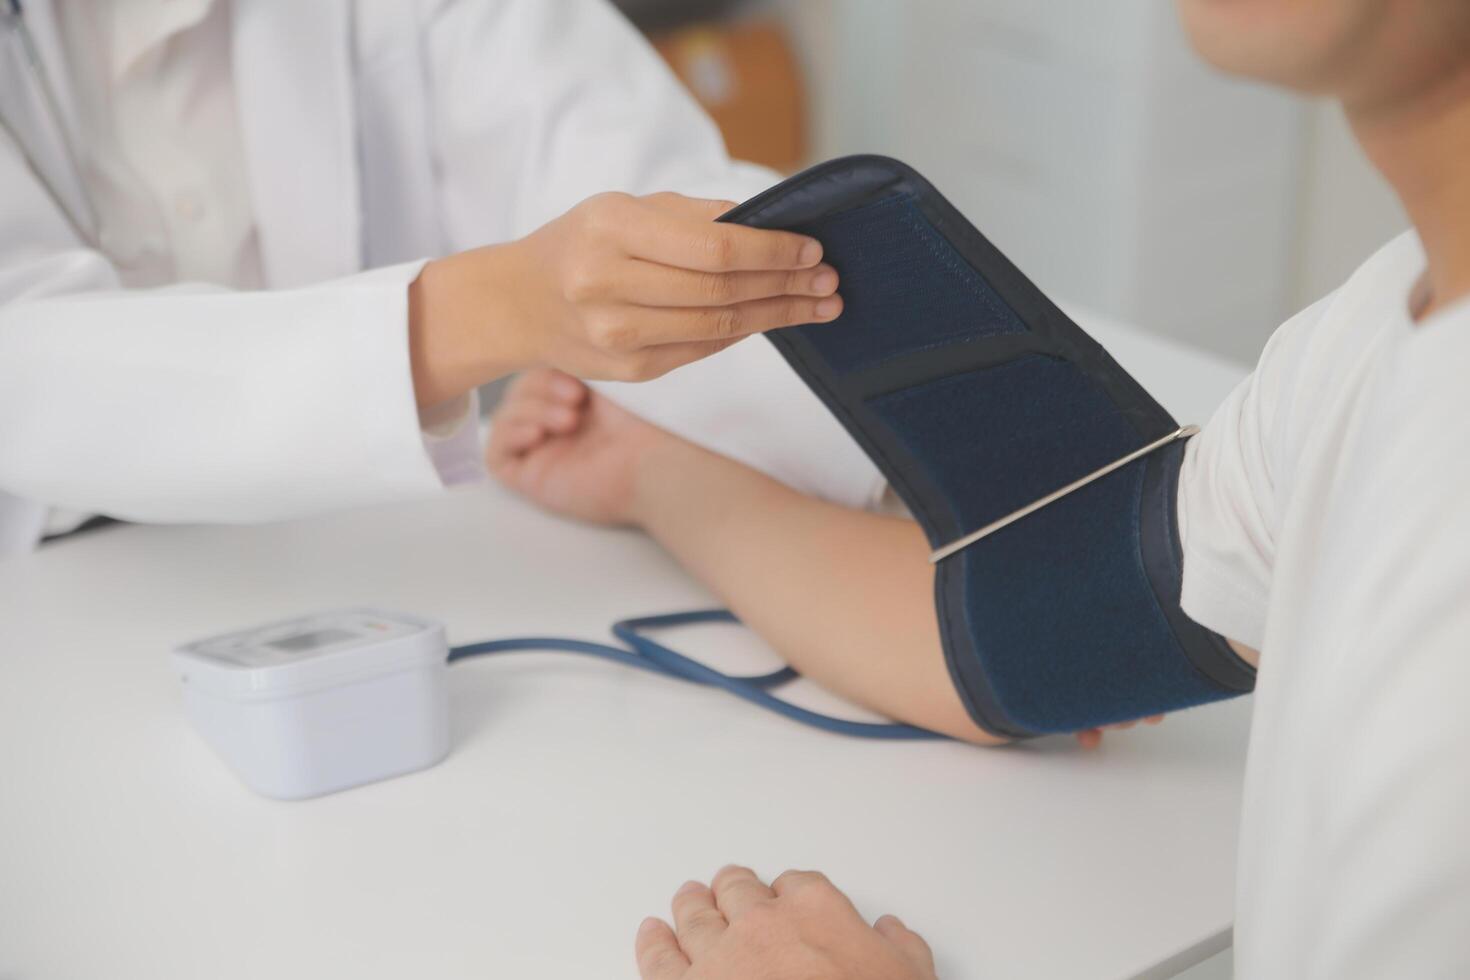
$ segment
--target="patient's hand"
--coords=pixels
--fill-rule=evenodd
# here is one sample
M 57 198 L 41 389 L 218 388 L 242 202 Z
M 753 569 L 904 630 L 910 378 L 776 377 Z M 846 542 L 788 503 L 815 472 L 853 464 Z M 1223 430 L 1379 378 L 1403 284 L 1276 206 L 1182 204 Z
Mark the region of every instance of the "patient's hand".
M 565 516 L 601 524 L 632 524 L 637 474 L 649 452 L 677 438 L 622 409 L 568 375 L 553 370 L 535 370 L 515 379 L 495 413 L 486 456 L 489 470 L 502 483 L 549 510 Z
M 822 875 L 812 872 L 786 872 L 768 886 L 747 869 L 729 866 L 716 875 L 711 887 L 692 881 L 680 889 L 672 901 L 674 928 L 656 918 L 644 921 L 635 942 L 642 980 L 927 980 L 935 978 L 934 959 L 926 942 L 892 916 L 884 916 L 870 927 L 847 898 Z

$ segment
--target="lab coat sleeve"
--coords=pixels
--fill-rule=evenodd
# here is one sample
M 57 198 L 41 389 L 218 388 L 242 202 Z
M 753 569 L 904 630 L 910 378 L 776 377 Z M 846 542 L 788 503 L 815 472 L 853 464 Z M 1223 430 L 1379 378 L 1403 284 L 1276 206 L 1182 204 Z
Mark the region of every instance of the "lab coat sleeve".
M 420 432 L 408 361 L 406 291 L 419 265 L 403 265 L 299 290 L 243 293 L 205 287 L 123 291 L 115 271 L 101 255 L 78 244 L 9 141 L 0 142 L 0 352 L 0 489 L 18 497 L 140 521 L 246 522 L 287 518 L 342 505 L 364 504 L 427 493 L 442 485 Z

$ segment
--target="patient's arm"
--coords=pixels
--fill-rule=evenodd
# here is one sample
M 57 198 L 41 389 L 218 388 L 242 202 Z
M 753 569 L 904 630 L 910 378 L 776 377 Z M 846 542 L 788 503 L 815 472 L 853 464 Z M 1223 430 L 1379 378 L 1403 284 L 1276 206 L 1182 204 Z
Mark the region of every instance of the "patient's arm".
M 677 439 L 670 439 L 645 458 L 633 497 L 632 517 L 803 674 L 852 700 L 899 719 L 977 742 L 1000 742 L 975 726 L 962 705 L 944 663 L 933 601 L 933 574 L 925 538 L 915 522 L 849 509 L 804 496 L 756 471 Z
M 915 522 L 848 509 L 804 496 L 754 470 L 683 441 L 622 410 L 564 375 L 541 372 L 520 378 L 498 411 L 487 456 L 492 472 L 506 484 L 552 510 L 589 521 L 642 526 L 801 673 L 856 702 L 895 718 L 981 744 L 1003 741 L 979 729 L 968 717 L 944 664 L 933 604 L 933 574 L 926 540 Z M 1082 744 L 1096 744 L 1098 731 L 1079 734 Z

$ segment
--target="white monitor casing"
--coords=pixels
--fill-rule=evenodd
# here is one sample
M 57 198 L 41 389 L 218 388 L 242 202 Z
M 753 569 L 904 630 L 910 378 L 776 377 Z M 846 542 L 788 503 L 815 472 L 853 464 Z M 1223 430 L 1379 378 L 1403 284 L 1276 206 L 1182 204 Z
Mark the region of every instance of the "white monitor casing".
M 304 799 L 430 767 L 448 755 L 447 638 L 442 624 L 398 613 L 358 607 L 302 617 L 193 642 L 176 649 L 172 658 L 181 680 L 186 714 L 202 736 L 254 792 L 277 799 Z

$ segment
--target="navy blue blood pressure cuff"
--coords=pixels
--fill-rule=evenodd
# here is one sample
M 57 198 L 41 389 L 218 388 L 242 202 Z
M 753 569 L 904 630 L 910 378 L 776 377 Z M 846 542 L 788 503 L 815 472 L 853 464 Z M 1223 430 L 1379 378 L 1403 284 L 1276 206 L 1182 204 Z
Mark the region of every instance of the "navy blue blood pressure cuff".
M 935 595 L 944 651 L 953 680 L 975 723 L 995 735 L 1014 738 L 1084 729 L 1223 699 L 1252 690 L 1255 673 L 1216 635 L 1194 623 L 1180 610 L 1181 556 L 1175 503 L 1184 443 L 1178 423 L 1088 335 L 1057 308 L 919 174 L 893 159 L 867 156 L 835 160 L 798 175 L 738 207 L 721 220 L 801 232 L 817 238 L 841 276 L 845 311 L 835 322 L 793 327 L 768 334 L 772 343 L 866 451 L 918 519 L 936 551 L 1008 517 L 1014 521 L 937 561 Z M 1091 475 L 1092 481 L 1018 518 L 1020 511 Z

